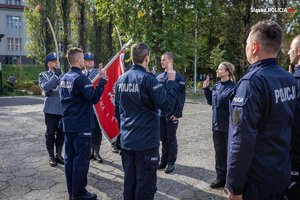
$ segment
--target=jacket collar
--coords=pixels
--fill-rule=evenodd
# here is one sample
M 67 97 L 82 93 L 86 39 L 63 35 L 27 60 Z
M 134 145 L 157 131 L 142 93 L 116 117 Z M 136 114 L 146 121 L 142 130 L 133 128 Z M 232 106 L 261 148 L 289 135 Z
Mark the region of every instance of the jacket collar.
M 83 74 L 80 68 L 76 67 L 71 67 L 71 70 L 74 71 L 78 72 L 79 73 L 80 71 L 80 74 Z
M 145 71 L 146 71 L 144 67 L 138 64 L 133 64 L 131 68 L 134 69 L 141 69 Z
M 267 58 L 269 59 L 264 59 L 256 62 L 250 65 L 247 70 L 248 72 L 251 71 L 256 68 L 261 68 L 272 65 L 277 65 L 277 60 L 274 58 Z

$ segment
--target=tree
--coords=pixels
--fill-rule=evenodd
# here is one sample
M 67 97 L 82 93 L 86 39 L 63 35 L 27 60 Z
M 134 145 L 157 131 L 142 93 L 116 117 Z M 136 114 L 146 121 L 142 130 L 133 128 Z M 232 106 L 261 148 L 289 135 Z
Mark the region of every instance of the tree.
M 212 70 L 216 70 L 216 69 L 219 65 L 221 62 L 225 61 L 225 56 L 224 56 L 226 52 L 226 50 L 222 50 L 220 49 L 220 45 L 217 45 L 211 52 L 211 54 L 209 58 L 209 61 L 210 67 Z
M 84 0 L 76 0 L 76 1 L 78 12 L 78 46 L 79 47 L 85 51 L 87 50 L 86 39 L 86 11 L 85 13 L 86 7 L 86 1 Z
M 36 60 L 40 63 L 44 63 L 44 59 L 47 54 L 54 51 L 54 44 L 50 29 L 46 19 L 49 18 L 50 20 L 54 18 L 55 8 L 56 10 L 55 1 L 53 0 L 45 0 L 47 1 L 39 0 L 28 0 L 25 7 L 24 14 L 26 22 L 26 34 L 29 39 L 26 45 L 26 49 L 28 53 L 28 56 Z M 47 66 L 46 67 L 47 70 Z
M 285 40 L 282 52 L 286 54 L 290 41 L 300 29 L 299 25 L 300 19 L 298 12 L 283 13 L 277 12 L 255 12 L 255 8 L 279 8 L 284 7 L 297 9 L 300 0 L 290 1 L 285 0 L 279 1 L 274 0 L 270 1 L 250 0 L 243 1 L 235 0 L 174 0 L 170 1 L 162 0 L 155 0 L 151 1 L 141 0 L 134 1 L 122 0 L 56 0 L 56 4 L 51 0 L 44 1 L 40 0 L 27 0 L 26 5 L 26 18 L 28 25 L 28 35 L 30 39 L 28 46 L 30 55 L 41 62 L 46 53 L 54 49 L 52 38 L 49 29 L 44 22 L 45 18 L 49 17 L 51 21 L 61 16 L 63 23 L 63 47 L 65 51 L 72 45 L 81 47 L 84 51 L 88 50 L 94 52 L 98 62 L 107 63 L 110 59 L 120 48 L 119 39 L 116 33 L 116 26 L 120 32 L 121 42 L 124 43 L 131 39 L 135 42 L 145 41 L 150 47 L 152 61 L 149 66 L 160 66 L 160 57 L 163 52 L 170 51 L 174 52 L 176 70 L 181 71 L 186 68 L 188 73 L 193 73 L 194 50 L 197 50 L 198 70 L 213 70 L 221 61 L 226 60 L 233 63 L 236 67 L 236 77 L 242 77 L 248 64 L 245 54 L 246 41 L 251 26 L 263 19 L 274 19 L 282 26 Z M 280 53 L 279 62 L 286 66 L 289 61 L 286 55 Z M 65 72 L 67 68 L 67 62 L 64 58 Z M 33 9 L 39 4 L 39 9 Z M 47 6 L 47 13 L 43 10 Z M 194 34 L 197 30 L 197 39 Z M 70 13 L 71 7 L 74 12 Z M 59 15 L 55 16 L 58 11 Z
M 69 46 L 71 40 L 70 35 L 70 28 L 71 24 L 70 14 L 71 2 L 68 0 L 57 0 L 58 8 L 58 10 L 60 14 L 61 17 L 62 15 L 63 27 L 63 48 L 65 52 L 63 55 L 66 55 L 66 52 Z M 62 62 L 63 64 L 63 69 L 65 72 L 68 71 L 68 64 L 67 59 L 63 56 Z

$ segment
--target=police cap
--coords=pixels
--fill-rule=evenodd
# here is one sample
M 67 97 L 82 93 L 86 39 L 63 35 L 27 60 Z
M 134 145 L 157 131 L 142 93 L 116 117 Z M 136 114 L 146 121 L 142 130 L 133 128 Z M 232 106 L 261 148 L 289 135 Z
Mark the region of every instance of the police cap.
M 46 65 L 47 63 L 48 65 L 48 62 L 55 60 L 57 60 L 57 54 L 54 52 L 52 52 L 48 54 L 45 58 Z
M 94 54 L 90 52 L 86 52 L 85 54 L 84 52 L 84 60 L 94 60 Z

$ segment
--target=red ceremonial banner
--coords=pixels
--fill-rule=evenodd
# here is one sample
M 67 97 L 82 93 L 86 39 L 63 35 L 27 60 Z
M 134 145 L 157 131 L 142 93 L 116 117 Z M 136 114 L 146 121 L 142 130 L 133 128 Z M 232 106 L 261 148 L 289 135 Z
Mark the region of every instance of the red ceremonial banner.
M 119 130 L 118 123 L 114 113 L 114 103 L 115 97 L 114 86 L 120 75 L 124 73 L 123 66 L 123 62 L 125 51 L 121 51 L 116 55 L 115 55 L 109 63 L 105 67 L 108 78 L 108 80 L 103 93 L 98 103 L 94 105 L 94 109 L 100 126 L 103 133 L 109 141 L 110 143 L 115 142 L 120 131 Z M 97 76 L 92 82 L 95 88 L 98 83 L 99 76 Z

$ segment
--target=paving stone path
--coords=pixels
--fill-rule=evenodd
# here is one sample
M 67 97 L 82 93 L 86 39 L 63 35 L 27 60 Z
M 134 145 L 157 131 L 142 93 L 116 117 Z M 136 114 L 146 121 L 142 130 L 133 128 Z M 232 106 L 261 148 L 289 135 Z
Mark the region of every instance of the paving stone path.
M 48 158 L 45 146 L 44 131 L 45 133 L 44 116 L 42 112 L 43 101 L 42 97 L 2 97 L 0 100 L 0 200 L 63 200 L 68 198 L 64 173 L 64 167 L 60 165 L 56 167 L 50 167 L 48 163 Z M 176 169 L 172 174 L 167 174 L 162 171 L 158 171 L 157 192 L 155 196 L 155 200 L 176 200 L 180 199 L 215 200 L 222 200 L 226 199 L 222 189 L 214 190 L 209 188 L 209 183 L 215 179 L 214 166 L 214 152 L 212 143 L 211 124 L 211 109 L 203 100 L 188 98 L 185 105 L 184 112 L 184 116 L 180 121 L 178 132 L 178 144 L 179 148 L 178 159 L 175 165 Z M 111 152 L 109 142 L 104 139 L 101 146 L 101 155 L 105 161 L 101 164 L 91 162 L 88 179 L 88 185 L 87 189 L 97 194 L 99 199 L 104 200 L 119 200 L 123 199 L 122 193 L 123 189 L 123 172 L 119 155 Z

